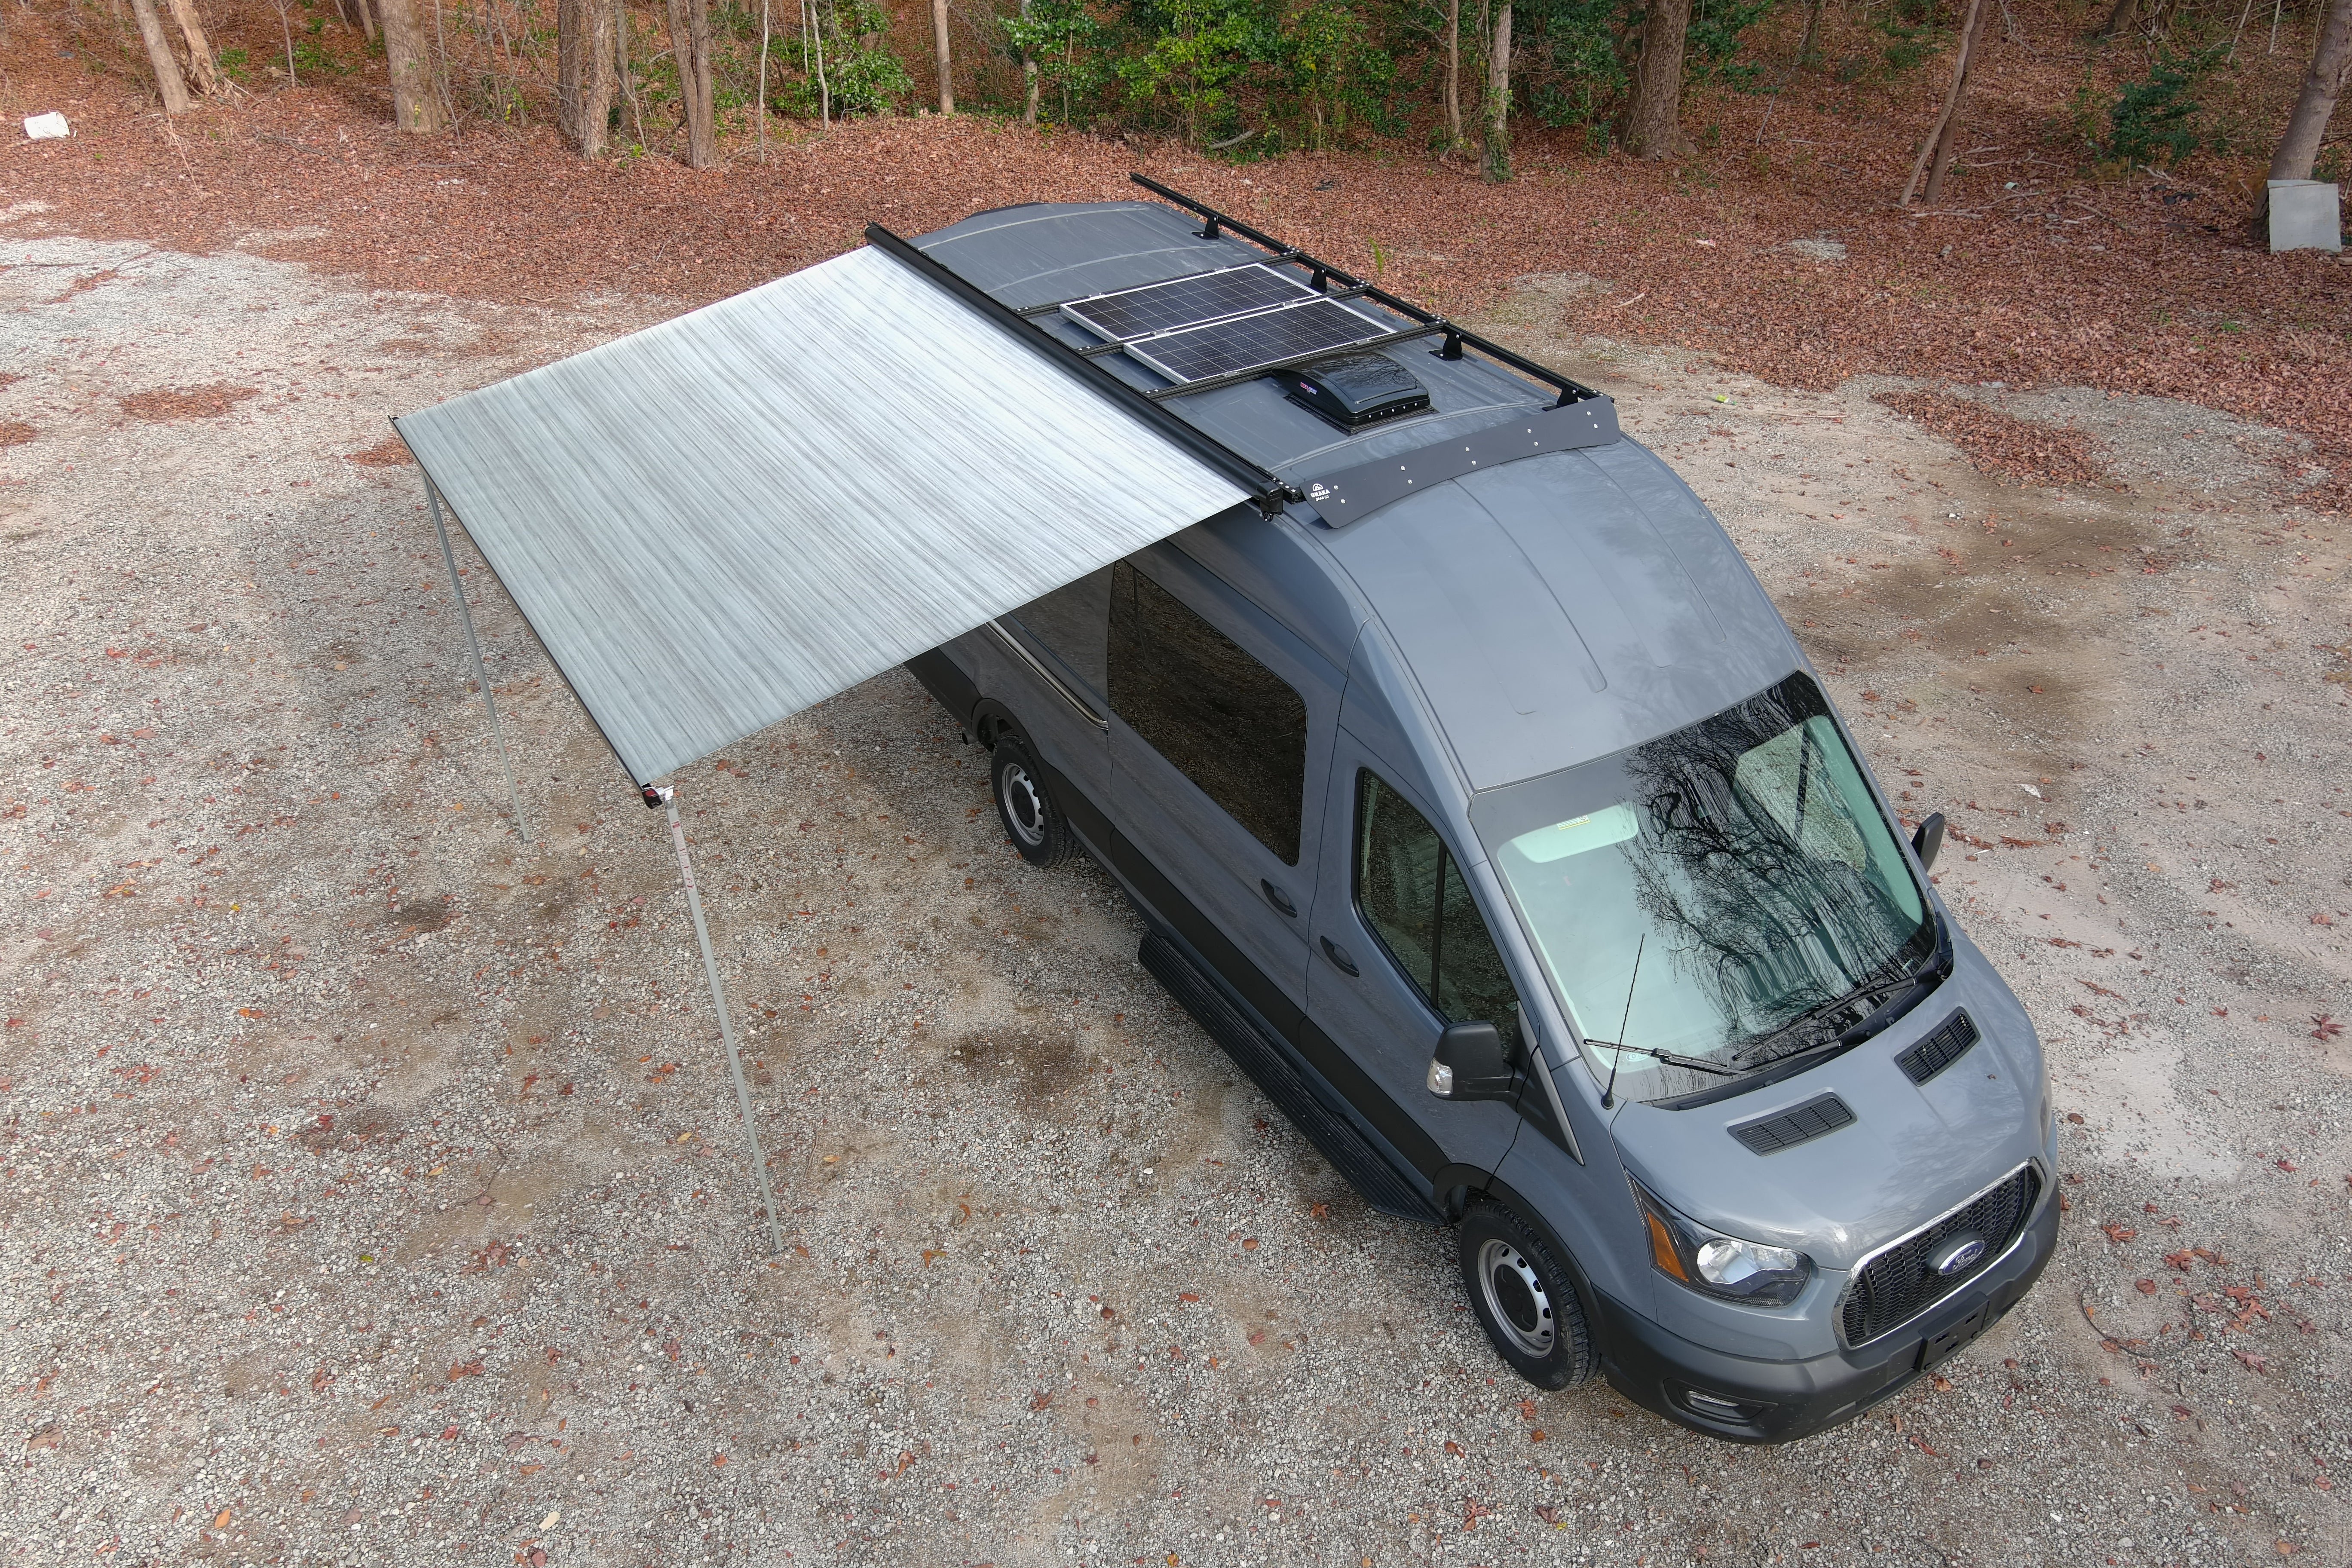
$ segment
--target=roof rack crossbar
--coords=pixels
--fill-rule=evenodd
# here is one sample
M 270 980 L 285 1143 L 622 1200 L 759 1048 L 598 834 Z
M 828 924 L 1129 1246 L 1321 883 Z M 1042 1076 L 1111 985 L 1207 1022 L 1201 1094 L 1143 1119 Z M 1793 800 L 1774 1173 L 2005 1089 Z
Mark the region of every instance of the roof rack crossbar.
M 1270 517 L 1280 510 L 1284 500 L 1303 500 L 1303 493 L 1271 470 L 1231 448 L 1136 388 L 1094 359 L 1084 356 L 1035 325 L 1034 321 L 877 222 L 866 225 L 866 239 L 1005 327 L 1133 413 L 1153 429 L 1233 480 L 1251 495 L 1262 512 Z
M 1349 272 L 1288 245 L 1140 173 L 1130 173 L 1131 182 L 1205 219 L 1202 238 L 1218 239 L 1225 229 L 1275 254 L 1268 260 L 1293 263 L 1311 268 L 1318 289 L 1328 280 L 1337 280 L 1355 297 L 1366 297 L 1382 306 L 1446 334 L 1441 358 L 1459 359 L 1465 346 L 1559 392 L 1556 408 L 1601 395 L 1597 391 L 1516 353 Z M 1163 395 L 1204 390 L 1225 384 L 1224 377 L 1177 387 Z

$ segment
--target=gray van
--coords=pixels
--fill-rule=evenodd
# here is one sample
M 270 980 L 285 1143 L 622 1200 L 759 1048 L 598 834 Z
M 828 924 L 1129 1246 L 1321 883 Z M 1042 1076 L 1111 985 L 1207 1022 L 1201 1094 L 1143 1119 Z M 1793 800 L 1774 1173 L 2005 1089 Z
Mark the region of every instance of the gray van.
M 1683 1425 L 1732 1440 L 1784 1441 L 1853 1417 L 1954 1352 L 2020 1300 L 2055 1241 L 2054 1123 L 2039 1039 L 2024 1011 L 1931 887 L 1940 816 L 1908 838 L 1797 644 L 1719 523 L 1661 459 L 1618 430 L 1609 400 L 1157 185 L 1172 201 L 1031 205 L 982 214 L 901 246 L 1283 480 L 1288 503 L 1215 516 L 918 658 L 908 667 L 992 759 L 992 795 L 1013 845 L 1040 866 L 1083 849 L 1118 881 L 1148 926 L 1142 962 L 1376 1209 L 1456 1229 L 1467 1295 L 1500 1357 L 1531 1384 L 1556 1390 L 1602 1372 L 1623 1394 Z M 1276 321 L 1301 285 L 1369 323 L 1347 352 L 1321 352 L 1330 322 Z M 1249 355 L 1234 373 L 1195 354 L 1204 340 Z

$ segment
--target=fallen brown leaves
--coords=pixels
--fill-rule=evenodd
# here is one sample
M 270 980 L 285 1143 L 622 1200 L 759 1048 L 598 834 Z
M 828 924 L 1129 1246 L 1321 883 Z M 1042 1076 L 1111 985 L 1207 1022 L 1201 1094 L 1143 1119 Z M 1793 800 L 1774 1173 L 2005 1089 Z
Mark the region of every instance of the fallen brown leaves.
M 138 418 L 153 422 L 172 422 L 220 416 L 229 412 L 236 403 L 258 395 L 258 388 L 219 383 L 203 386 L 157 389 L 121 399 L 121 411 Z
M 345 461 L 366 467 L 396 467 L 408 465 L 414 461 L 405 444 L 398 436 L 393 436 L 365 449 L 345 455 Z
M 1969 398 L 1921 391 L 1877 394 L 1874 400 L 1909 417 L 1933 432 L 1953 441 L 1980 471 L 2021 485 L 2055 486 L 2100 483 L 2107 474 L 2099 441 L 2085 432 L 2049 426 L 2012 416 Z
M 30 424 L 18 420 L 0 420 L 0 447 L 29 443 L 37 437 L 38 431 Z

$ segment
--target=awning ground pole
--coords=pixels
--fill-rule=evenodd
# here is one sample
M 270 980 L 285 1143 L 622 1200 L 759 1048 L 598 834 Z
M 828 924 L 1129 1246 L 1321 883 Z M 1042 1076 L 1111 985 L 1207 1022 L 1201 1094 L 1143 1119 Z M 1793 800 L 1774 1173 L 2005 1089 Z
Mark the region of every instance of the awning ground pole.
M 509 752 L 492 694 L 477 632 L 455 560 L 443 513 L 439 493 L 428 475 L 425 483 L 440 547 L 461 617 L 478 679 L 509 790 L 513 827 L 520 837 L 529 841 Z
M 672 789 L 648 786 L 645 792 L 648 805 L 657 803 L 665 807 L 708 982 L 717 1012 L 752 1165 L 769 1223 L 774 1253 L 781 1256 L 784 1248 L 765 1159 L 754 1120 L 753 1108 L 711 943 L 685 836 Z

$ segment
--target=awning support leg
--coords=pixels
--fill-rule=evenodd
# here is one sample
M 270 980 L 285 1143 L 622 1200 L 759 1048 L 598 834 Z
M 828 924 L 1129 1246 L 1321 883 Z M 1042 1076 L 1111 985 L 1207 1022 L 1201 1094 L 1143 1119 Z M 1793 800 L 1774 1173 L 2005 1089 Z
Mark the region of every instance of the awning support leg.
M 436 488 L 428 477 L 425 481 L 436 529 L 476 669 L 478 682 L 488 713 L 509 787 L 513 812 L 512 823 L 518 837 L 529 841 L 509 756 L 494 700 L 475 626 L 454 558 Z
M 663 790 L 662 795 L 707 977 L 717 1012 L 753 1169 L 766 1213 L 774 1255 L 781 1255 L 784 1249 L 767 1166 L 754 1120 L 753 1108 L 711 943 L 684 832 L 675 801 Z

